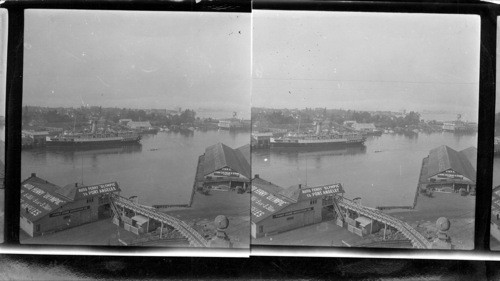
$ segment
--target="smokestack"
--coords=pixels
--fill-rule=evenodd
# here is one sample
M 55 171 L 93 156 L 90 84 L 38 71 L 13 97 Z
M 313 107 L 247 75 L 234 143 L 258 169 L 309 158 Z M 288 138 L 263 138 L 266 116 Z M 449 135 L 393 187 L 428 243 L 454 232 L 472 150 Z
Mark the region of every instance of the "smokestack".
M 319 121 L 316 123 L 316 134 L 319 135 L 321 130 L 321 125 Z
M 301 189 L 302 187 L 301 183 L 300 185 L 299 183 L 298 188 Z
M 260 178 L 259 174 L 255 174 L 255 178 Z
M 31 177 L 36 177 L 36 173 L 31 173 Z
M 78 187 L 78 183 L 75 183 L 75 187 Z
M 94 121 L 92 121 L 92 129 L 91 133 L 94 134 L 96 131 L 96 122 Z

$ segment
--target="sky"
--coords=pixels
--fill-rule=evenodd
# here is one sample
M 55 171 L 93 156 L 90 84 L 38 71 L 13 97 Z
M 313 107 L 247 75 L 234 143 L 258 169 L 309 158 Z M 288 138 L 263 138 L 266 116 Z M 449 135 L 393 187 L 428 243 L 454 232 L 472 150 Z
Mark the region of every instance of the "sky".
M 382 110 L 399 111 L 403 109 L 421 111 L 443 111 L 455 114 L 460 113 L 470 120 L 477 120 L 478 112 L 479 84 L 480 18 L 475 15 L 352 13 L 305 11 L 263 11 L 255 10 L 253 21 L 253 67 L 252 106 L 261 107 L 292 108 L 321 107 L 360 110 Z
M 6 77 L 7 43 L 7 39 L 8 31 L 7 33 L 8 21 L 8 14 L 6 9 L 0 9 L 0 116 L 5 116 L 5 112 L 6 108 L 5 104 L 6 98 Z
M 251 14 L 230 13 L 155 12 L 128 11 L 26 10 L 25 18 L 23 105 L 77 107 L 88 104 L 106 107 L 147 108 L 212 108 L 231 111 L 249 112 L 251 89 Z

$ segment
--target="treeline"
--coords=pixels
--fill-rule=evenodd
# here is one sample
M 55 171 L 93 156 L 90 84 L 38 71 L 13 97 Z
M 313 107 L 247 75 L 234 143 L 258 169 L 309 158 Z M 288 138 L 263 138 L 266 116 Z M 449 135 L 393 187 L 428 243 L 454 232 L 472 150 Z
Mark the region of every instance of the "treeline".
M 108 124 L 117 124 L 120 119 L 131 119 L 134 121 L 148 121 L 154 126 L 168 126 L 186 124 L 190 124 L 215 121 L 216 120 L 206 119 L 202 120 L 196 117 L 196 113 L 194 110 L 186 109 L 178 114 L 161 114 L 153 112 L 149 113 L 142 109 L 110 108 L 95 107 L 87 108 L 52 108 L 32 107 L 24 106 L 22 114 L 22 118 L 23 126 L 50 126 L 70 128 L 74 126 L 78 127 L 88 125 L 91 120 L 102 121 Z
M 334 114 L 330 116 L 330 120 L 335 122 L 341 124 L 345 121 L 353 120 L 359 123 L 374 123 L 377 127 L 392 128 L 400 127 L 415 126 L 421 122 L 420 113 L 412 111 L 404 116 L 399 116 L 383 114 L 373 114 L 369 112 L 363 111 L 355 111 L 347 110 L 344 115 Z
M 358 123 L 373 123 L 378 127 L 394 128 L 399 127 L 416 126 L 421 122 L 420 113 L 412 111 L 403 116 L 387 113 L 383 114 L 379 113 L 373 113 L 365 111 L 344 110 L 336 109 L 337 110 L 323 108 L 315 109 L 292 110 L 284 109 L 260 109 L 252 109 L 252 121 L 254 122 L 259 121 L 264 124 L 283 125 L 294 125 L 300 123 L 305 124 L 309 124 L 315 121 L 330 121 L 335 123 L 342 124 L 346 121 L 355 121 Z

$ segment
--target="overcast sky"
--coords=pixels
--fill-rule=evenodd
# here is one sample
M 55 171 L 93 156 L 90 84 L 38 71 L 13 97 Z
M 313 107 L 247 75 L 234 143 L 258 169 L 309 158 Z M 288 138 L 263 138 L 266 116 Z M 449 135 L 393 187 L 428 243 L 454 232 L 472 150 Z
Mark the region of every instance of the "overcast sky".
M 221 13 L 160 12 L 37 10 L 26 10 L 25 17 L 24 68 L 23 103 L 27 105 L 52 106 L 78 106 L 85 104 L 110 107 L 151 108 L 173 108 L 179 106 L 185 108 L 220 108 L 230 110 L 249 111 L 251 79 L 251 14 Z
M 286 11 L 263 11 L 255 10 L 253 22 L 253 77 L 252 106 L 297 108 L 310 107 L 321 107 L 363 110 L 418 110 L 447 111 L 451 113 L 461 113 L 477 121 L 479 82 L 480 17 L 473 15 L 389 14 L 371 13 L 339 13 L 307 11 L 294 12 Z
M 7 48 L 7 37 L 8 31 L 7 33 L 8 22 L 7 24 L 8 19 L 7 10 L 3 9 L 0 9 L 0 115 L 5 117 L 6 85 L 6 70 Z

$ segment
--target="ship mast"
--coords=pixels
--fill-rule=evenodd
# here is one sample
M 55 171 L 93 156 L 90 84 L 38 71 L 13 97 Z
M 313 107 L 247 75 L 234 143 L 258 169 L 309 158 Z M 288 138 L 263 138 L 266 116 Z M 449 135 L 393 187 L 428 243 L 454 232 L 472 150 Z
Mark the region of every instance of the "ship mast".
M 299 112 L 299 122 L 297 132 L 297 134 L 300 134 L 300 128 L 301 120 L 301 116 Z

